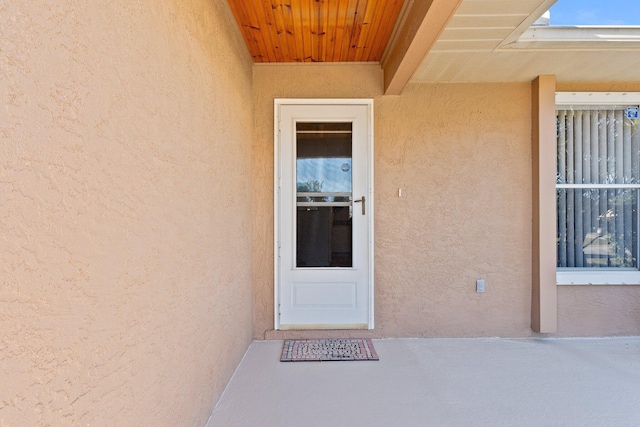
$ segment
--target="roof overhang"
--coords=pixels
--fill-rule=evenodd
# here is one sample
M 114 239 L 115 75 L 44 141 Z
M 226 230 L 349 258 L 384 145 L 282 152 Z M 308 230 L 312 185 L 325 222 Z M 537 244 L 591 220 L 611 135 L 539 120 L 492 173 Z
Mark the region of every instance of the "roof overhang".
M 555 75 L 558 82 L 610 83 L 640 82 L 637 71 L 640 67 L 640 27 L 574 27 L 532 26 L 555 2 L 555 0 L 521 0 L 517 1 L 501 0 L 464 0 L 438 39 L 416 69 L 410 80 L 414 83 L 447 82 L 530 82 L 540 75 Z
M 392 0 L 386 1 L 338 0 L 336 9 L 329 9 L 329 2 L 306 0 L 273 0 L 267 8 L 262 0 L 229 0 L 255 62 L 290 62 L 301 65 L 305 62 L 333 62 L 350 63 L 366 61 L 380 65 L 384 71 L 384 93 L 392 95 L 400 94 L 407 83 L 486 82 L 531 82 L 539 75 L 555 75 L 558 82 L 576 82 L 585 83 L 602 82 L 617 83 L 640 82 L 637 71 L 640 67 L 640 27 L 567 27 L 539 26 L 537 21 L 557 0 Z M 376 31 L 382 31 L 385 35 L 377 38 Z

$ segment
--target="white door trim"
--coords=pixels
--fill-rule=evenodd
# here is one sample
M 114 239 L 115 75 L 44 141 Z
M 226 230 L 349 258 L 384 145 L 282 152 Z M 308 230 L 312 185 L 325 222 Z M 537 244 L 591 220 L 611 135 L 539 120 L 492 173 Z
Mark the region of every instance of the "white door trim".
M 368 322 L 368 329 L 374 329 L 374 205 L 374 178 L 373 174 L 374 156 L 374 120 L 373 99 L 313 99 L 275 98 L 274 104 L 274 239 L 274 329 L 280 330 L 279 302 L 280 298 L 280 275 L 279 271 L 280 265 L 279 261 L 280 247 L 280 217 L 281 178 L 282 172 L 281 166 L 280 135 L 280 107 L 284 105 L 328 105 L 332 104 L 349 105 L 367 105 L 369 122 L 367 139 L 368 147 L 368 169 L 367 174 L 368 186 L 367 203 L 369 239 L 369 267 L 368 275 L 369 281 L 368 285 L 369 293 Z

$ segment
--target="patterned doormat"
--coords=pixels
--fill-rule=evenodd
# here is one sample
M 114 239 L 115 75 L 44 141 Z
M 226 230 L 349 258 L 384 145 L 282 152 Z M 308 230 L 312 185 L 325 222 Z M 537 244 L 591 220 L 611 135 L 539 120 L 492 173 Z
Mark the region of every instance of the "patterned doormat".
M 371 339 L 310 339 L 306 340 L 285 340 L 282 351 L 280 362 L 313 361 L 346 361 L 369 360 L 380 360 L 372 343 Z

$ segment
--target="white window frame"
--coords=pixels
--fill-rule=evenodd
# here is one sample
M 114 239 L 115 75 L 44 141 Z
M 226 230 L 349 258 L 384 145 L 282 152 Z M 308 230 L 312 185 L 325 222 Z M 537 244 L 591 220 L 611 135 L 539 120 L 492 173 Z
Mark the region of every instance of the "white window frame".
M 618 269 L 572 268 L 570 269 L 556 269 L 556 279 L 557 285 L 640 285 L 640 269 Z M 556 106 L 582 105 L 586 106 L 593 105 L 603 106 L 610 105 L 640 105 L 640 92 L 556 92 Z M 568 186 L 559 183 L 555 188 L 564 188 Z

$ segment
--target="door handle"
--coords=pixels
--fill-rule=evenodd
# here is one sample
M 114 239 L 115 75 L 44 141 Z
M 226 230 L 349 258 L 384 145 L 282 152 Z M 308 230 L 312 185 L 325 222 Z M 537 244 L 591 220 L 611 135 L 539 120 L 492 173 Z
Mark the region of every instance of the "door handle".
M 365 204 L 366 206 L 365 196 L 362 196 L 362 198 L 358 200 L 354 200 L 353 202 L 356 203 L 362 203 L 362 215 L 365 215 Z

